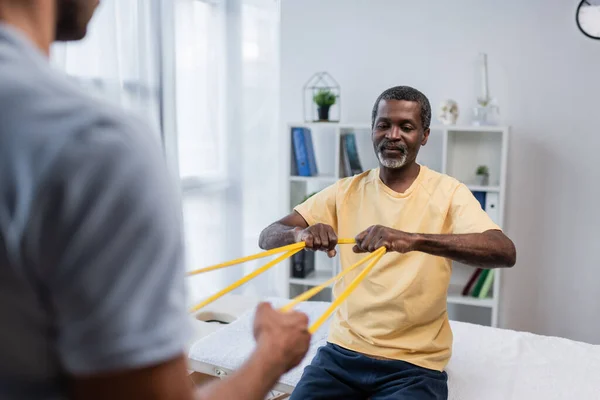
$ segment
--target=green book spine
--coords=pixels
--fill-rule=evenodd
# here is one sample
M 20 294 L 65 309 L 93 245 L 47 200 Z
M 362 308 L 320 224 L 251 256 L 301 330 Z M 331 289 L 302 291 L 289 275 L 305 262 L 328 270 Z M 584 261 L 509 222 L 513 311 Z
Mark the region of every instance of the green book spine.
M 494 274 L 494 270 L 490 270 L 490 272 L 487 276 L 482 287 L 478 297 L 481 299 L 483 299 L 487 297 L 490 291 L 491 286 L 493 281 Z
M 481 274 L 474 288 L 472 293 L 472 297 L 479 297 L 480 292 L 483 285 L 490 271 L 489 269 L 484 269 Z

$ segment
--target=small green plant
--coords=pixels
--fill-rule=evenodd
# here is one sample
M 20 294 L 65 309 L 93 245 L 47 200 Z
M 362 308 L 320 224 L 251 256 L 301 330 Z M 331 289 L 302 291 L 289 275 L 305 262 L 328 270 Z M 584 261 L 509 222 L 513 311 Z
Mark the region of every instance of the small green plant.
M 334 93 L 327 89 L 319 89 L 319 90 L 313 97 L 314 102 L 320 107 L 326 107 L 334 105 L 336 102 L 336 97 Z
M 476 170 L 476 175 L 478 182 L 479 185 L 483 185 L 484 186 L 488 185 L 489 177 L 489 170 L 487 166 L 485 165 L 480 165 Z
M 477 175 L 488 176 L 489 174 L 489 170 L 487 166 L 483 165 L 482 165 L 477 168 L 476 173 Z

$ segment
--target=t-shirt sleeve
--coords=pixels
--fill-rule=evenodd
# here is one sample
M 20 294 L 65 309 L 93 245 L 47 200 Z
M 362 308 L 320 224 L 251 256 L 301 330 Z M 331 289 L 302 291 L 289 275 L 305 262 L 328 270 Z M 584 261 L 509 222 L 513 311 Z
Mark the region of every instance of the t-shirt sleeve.
M 489 230 L 502 230 L 489 216 L 483 209 L 480 203 L 466 185 L 461 183 L 455 191 L 452 198 L 452 202 L 450 208 L 451 233 L 456 234 L 479 233 Z
M 309 226 L 319 223 L 330 225 L 337 233 L 337 195 L 339 184 L 338 182 L 319 191 L 297 206 L 293 209 L 297 212 L 305 219 Z
M 135 368 L 158 364 L 184 353 L 189 333 L 185 294 L 181 217 L 175 189 L 158 146 L 127 127 L 110 127 L 104 126 L 76 138 L 63 149 L 48 176 L 48 190 L 40 204 L 39 235 L 35 240 L 38 247 L 36 265 L 44 265 L 42 273 L 54 322 L 58 357 L 67 373 L 78 375 Z M 142 132 L 150 139 L 150 133 Z

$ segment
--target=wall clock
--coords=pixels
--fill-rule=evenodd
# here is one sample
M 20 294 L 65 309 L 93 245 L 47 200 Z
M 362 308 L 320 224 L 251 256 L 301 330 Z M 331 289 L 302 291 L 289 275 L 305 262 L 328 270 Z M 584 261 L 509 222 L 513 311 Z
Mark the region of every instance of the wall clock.
M 600 0 L 582 0 L 579 4 L 576 11 L 576 22 L 579 29 L 584 35 L 592 39 L 600 40 Z

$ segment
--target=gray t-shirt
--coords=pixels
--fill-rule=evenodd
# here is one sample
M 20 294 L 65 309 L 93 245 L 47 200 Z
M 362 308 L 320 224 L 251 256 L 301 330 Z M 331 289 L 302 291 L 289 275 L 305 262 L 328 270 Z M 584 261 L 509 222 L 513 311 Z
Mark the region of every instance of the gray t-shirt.
M 189 334 L 185 295 L 181 214 L 175 187 L 170 179 L 160 147 L 145 124 L 120 110 L 91 97 L 50 65 L 48 60 L 17 31 L 0 22 L 0 399 L 61 399 L 65 397 L 64 377 L 146 366 L 170 359 L 184 351 Z

